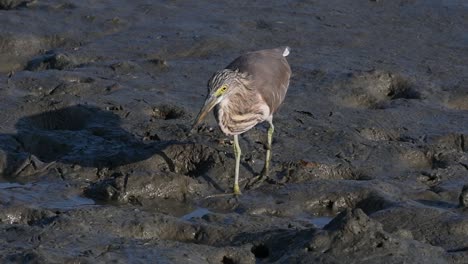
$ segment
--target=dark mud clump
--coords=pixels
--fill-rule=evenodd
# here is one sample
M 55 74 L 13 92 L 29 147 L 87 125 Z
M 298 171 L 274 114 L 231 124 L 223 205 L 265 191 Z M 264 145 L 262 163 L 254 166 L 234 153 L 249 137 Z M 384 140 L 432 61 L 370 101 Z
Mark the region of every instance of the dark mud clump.
M 468 185 L 464 185 L 459 197 L 459 203 L 460 207 L 467 208 L 468 208 Z
M 402 98 L 405 99 L 419 99 L 420 95 L 411 82 L 400 75 L 388 72 L 374 71 L 369 72 L 359 73 L 350 73 L 336 88 L 338 93 L 344 93 L 342 96 L 343 103 L 352 107 L 363 107 L 373 109 L 388 107 L 389 103 L 393 100 Z
M 231 1 L 110 1 L 90 4 L 79 1 L 7 1 L 0 1 L 0 166 L 0 263 L 345 263 L 468 263 L 468 223 L 467 206 L 468 145 L 467 42 L 466 36 L 468 5 L 460 0 L 366 1 L 257 1 L 246 3 Z M 275 125 L 270 176 L 262 181 L 257 178 L 263 168 L 267 127 L 262 124 L 239 136 L 242 151 L 240 173 L 241 197 L 231 195 L 235 161 L 231 139 L 220 131 L 211 114 L 196 132 L 190 133 L 193 120 L 206 98 L 206 84 L 211 75 L 244 52 L 286 45 L 292 48 L 288 59 L 293 73 L 285 102 L 274 116 Z
M 51 69 L 62 70 L 76 66 L 77 63 L 75 59 L 66 54 L 56 53 L 48 53 L 44 55 L 29 61 L 25 69 L 29 71 L 36 71 L 47 70 Z
M 26 5 L 26 3 L 30 2 L 31 1 L 17 0 L 1 0 L 0 3 L 0 10 L 6 10 L 13 9 L 19 6 Z
M 351 210 L 348 209 L 341 213 L 327 225 L 311 240 L 307 246 L 308 253 L 302 256 L 306 258 L 301 260 L 304 264 L 308 261 L 329 262 L 338 259 L 350 259 L 356 263 L 374 263 L 378 262 L 393 263 L 400 263 L 403 261 L 409 261 L 413 263 L 425 263 L 429 260 L 434 262 L 441 263 L 445 262 L 444 257 L 445 251 L 439 247 L 435 247 L 403 237 L 385 232 L 382 225 L 378 222 L 371 219 L 359 209 Z M 419 257 L 424 254 L 424 258 Z
M 185 111 L 181 108 L 176 106 L 168 105 L 163 105 L 165 104 L 158 106 L 153 108 L 153 112 L 152 117 L 155 119 L 160 119 L 164 120 L 177 119 L 184 117 L 186 115 Z

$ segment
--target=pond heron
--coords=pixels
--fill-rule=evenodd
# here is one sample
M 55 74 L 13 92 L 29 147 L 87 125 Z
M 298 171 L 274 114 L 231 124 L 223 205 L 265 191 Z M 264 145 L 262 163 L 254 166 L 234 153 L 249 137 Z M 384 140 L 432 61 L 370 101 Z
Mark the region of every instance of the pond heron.
M 214 73 L 208 83 L 208 92 L 206 100 L 193 125 L 193 129 L 205 118 L 208 112 L 214 108 L 215 117 L 222 132 L 229 136 L 234 136 L 235 169 L 234 190 L 235 195 L 241 194 L 239 186 L 239 170 L 241 151 L 239 144 L 238 136 L 252 128 L 259 123 L 266 121 L 269 123 L 266 151 L 266 155 L 264 167 L 259 177 L 268 177 L 271 155 L 272 136 L 274 131 L 273 120 L 273 115 L 284 100 L 289 84 L 291 70 L 286 58 L 290 51 L 289 47 L 279 47 L 281 48 L 269 49 L 246 53 L 237 58 L 224 69 Z

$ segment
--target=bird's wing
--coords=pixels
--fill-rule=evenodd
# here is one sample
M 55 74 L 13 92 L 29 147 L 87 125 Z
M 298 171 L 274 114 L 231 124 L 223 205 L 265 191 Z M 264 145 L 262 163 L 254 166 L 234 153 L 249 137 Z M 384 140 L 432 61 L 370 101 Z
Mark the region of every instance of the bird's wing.
M 273 114 L 284 100 L 289 84 L 289 79 L 291 75 L 291 69 L 285 57 L 289 54 L 289 48 L 283 47 L 279 48 L 258 51 L 247 53 L 239 57 L 226 67 L 228 69 L 237 70 L 241 73 L 247 74 L 249 81 L 248 88 L 257 90 L 270 108 L 270 114 Z

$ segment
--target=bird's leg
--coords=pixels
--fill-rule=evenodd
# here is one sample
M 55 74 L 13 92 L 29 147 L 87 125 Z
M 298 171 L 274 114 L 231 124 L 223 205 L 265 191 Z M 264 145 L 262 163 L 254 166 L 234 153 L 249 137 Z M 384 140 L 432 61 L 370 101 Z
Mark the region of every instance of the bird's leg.
M 234 152 L 236 161 L 235 170 L 235 175 L 234 190 L 234 194 L 236 195 L 240 195 L 241 193 L 238 182 L 239 180 L 239 170 L 240 164 L 241 150 L 238 139 L 238 135 L 234 135 Z
M 274 126 L 272 122 L 269 122 L 269 126 L 267 134 L 267 139 L 266 154 L 264 167 L 261 173 L 261 176 L 264 177 L 266 176 L 267 178 L 269 175 L 269 167 L 271 158 L 272 138 L 274 131 Z
M 235 157 L 236 162 L 235 169 L 235 177 L 234 182 L 233 193 L 217 194 L 211 195 L 204 197 L 207 198 L 220 197 L 233 195 L 237 196 L 242 194 L 240 190 L 239 183 L 239 171 L 240 165 L 241 149 L 239 144 L 238 135 L 234 135 L 234 142 L 233 146 Z
M 261 173 L 257 176 L 250 180 L 248 184 L 246 186 L 247 189 L 253 188 L 265 181 L 272 182 L 274 183 L 275 181 L 269 178 L 269 171 L 271 156 L 272 137 L 274 132 L 274 126 L 272 122 L 273 121 L 269 121 L 269 126 L 267 134 L 267 141 L 266 152 L 265 163 Z

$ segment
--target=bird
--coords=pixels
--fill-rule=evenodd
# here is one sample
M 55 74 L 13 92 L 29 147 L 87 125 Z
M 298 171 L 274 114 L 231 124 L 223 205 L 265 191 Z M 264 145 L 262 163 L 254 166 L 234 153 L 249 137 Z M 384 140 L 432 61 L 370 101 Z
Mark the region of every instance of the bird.
M 290 47 L 285 46 L 276 48 L 260 50 L 246 53 L 236 58 L 225 68 L 214 73 L 208 82 L 208 95 L 192 126 L 192 132 L 201 123 L 209 112 L 214 109 L 215 118 L 222 132 L 228 136 L 233 136 L 234 141 L 235 167 L 233 194 L 240 195 L 239 180 L 239 169 L 241 153 L 239 142 L 239 135 L 251 129 L 258 124 L 265 121 L 269 123 L 264 167 L 258 178 L 269 177 L 269 168 L 270 164 L 272 139 L 274 131 L 273 116 L 284 100 L 289 86 L 291 71 L 290 65 L 286 59 L 290 52 Z

